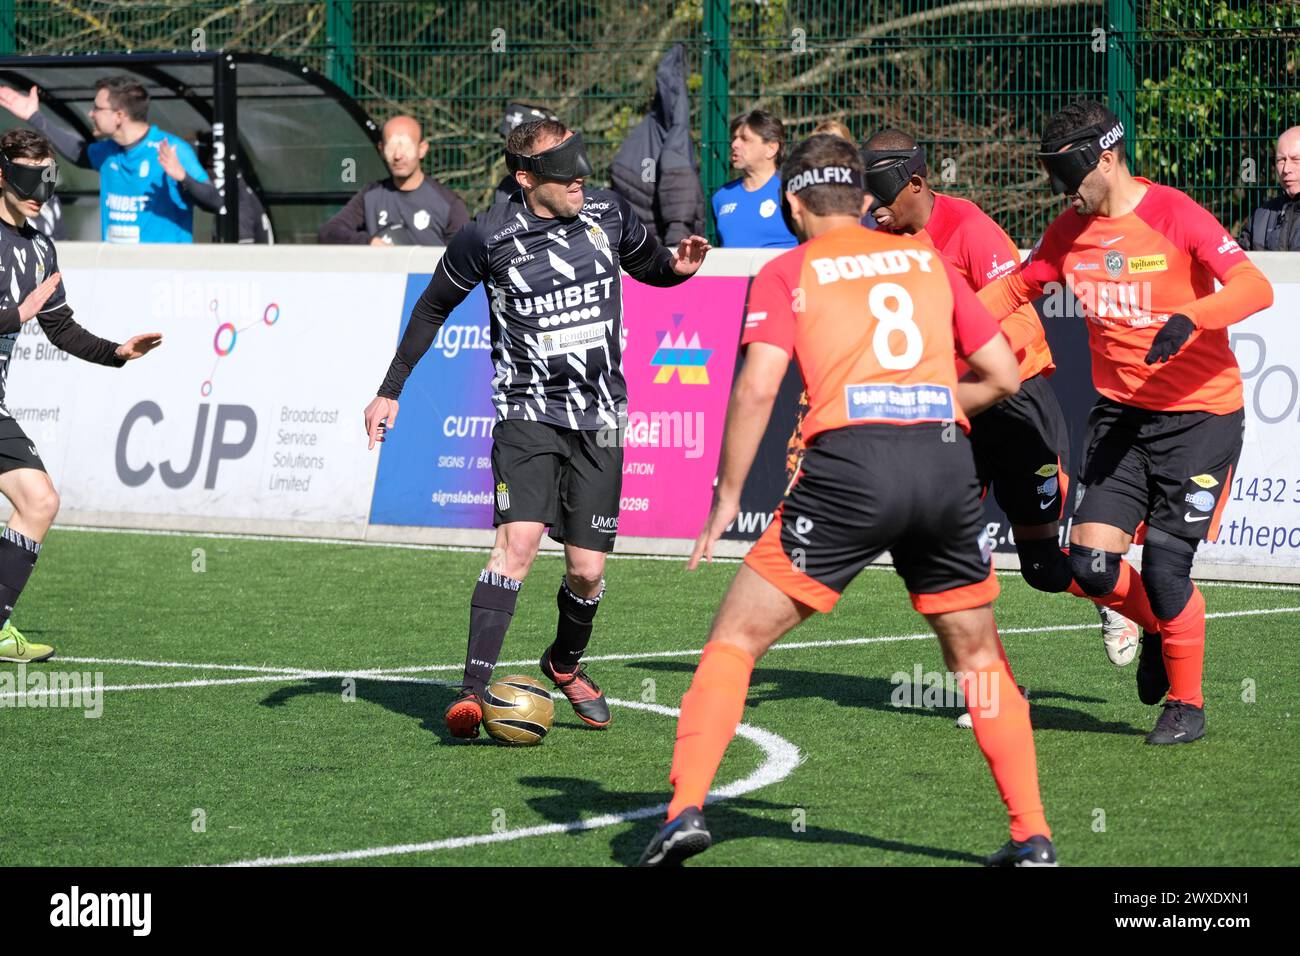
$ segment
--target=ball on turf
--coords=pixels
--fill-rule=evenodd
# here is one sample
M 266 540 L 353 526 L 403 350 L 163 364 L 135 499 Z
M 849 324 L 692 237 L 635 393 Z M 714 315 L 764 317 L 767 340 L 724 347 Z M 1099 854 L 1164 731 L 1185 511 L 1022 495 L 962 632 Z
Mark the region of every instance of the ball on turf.
M 482 723 L 490 736 L 505 743 L 515 745 L 538 745 L 551 729 L 554 713 L 554 704 L 548 690 L 530 676 L 512 675 L 493 682 L 485 692 Z

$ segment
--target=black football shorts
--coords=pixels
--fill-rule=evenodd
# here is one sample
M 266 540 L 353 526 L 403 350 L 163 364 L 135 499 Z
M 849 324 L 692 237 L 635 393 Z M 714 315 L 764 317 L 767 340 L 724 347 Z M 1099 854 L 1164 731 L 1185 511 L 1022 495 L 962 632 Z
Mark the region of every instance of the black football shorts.
M 971 441 L 978 476 L 984 493 L 991 488 L 995 499 L 1012 524 L 1034 526 L 1052 523 L 1062 518 L 1068 493 L 1069 449 L 1068 429 L 1056 394 L 1045 377 L 1040 374 L 1025 380 L 1016 394 L 971 418 Z
M 1242 450 L 1244 417 L 1242 409 L 1224 416 L 1202 411 L 1168 412 L 1146 410 L 1103 399 L 1090 412 L 1084 464 L 1073 521 L 1077 524 L 1091 522 L 1107 524 L 1133 535 L 1141 522 L 1180 537 L 1209 540 L 1216 536 L 1234 470 Z
M 45 471 L 45 467 L 35 446 L 16 420 L 9 416 L 0 416 L 0 474 L 23 468 L 32 468 Z
M 855 576 L 887 549 L 919 612 L 926 614 L 969 609 L 992 602 L 999 590 L 993 573 L 979 485 L 967 435 L 953 423 L 921 423 L 912 425 L 866 424 L 833 429 L 816 435 L 805 454 L 800 474 L 760 539 L 749 552 L 744 563 L 788 596 L 819 611 L 829 611 Z
M 585 431 L 566 429 L 545 423 L 512 419 L 498 422 L 493 429 L 492 465 L 494 484 L 494 526 L 517 521 L 540 522 L 550 527 L 549 536 L 556 541 L 603 552 L 612 552 L 618 528 L 623 458 L 622 435 L 611 430 Z

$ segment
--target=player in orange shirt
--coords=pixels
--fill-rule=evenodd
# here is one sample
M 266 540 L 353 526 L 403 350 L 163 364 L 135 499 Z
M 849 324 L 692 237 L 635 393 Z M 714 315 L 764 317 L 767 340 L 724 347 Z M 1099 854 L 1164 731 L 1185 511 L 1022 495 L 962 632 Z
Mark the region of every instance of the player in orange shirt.
M 1023 579 L 1034 588 L 1051 594 L 1069 590 L 1073 582 L 1070 566 L 1060 540 L 1060 526 L 1069 490 L 1069 433 L 1057 396 L 1047 380 L 1056 367 L 1034 304 L 1028 302 L 1000 322 L 1019 362 L 1020 391 L 972 419 L 971 441 L 978 472 L 985 494 L 990 489 L 1011 524 Z M 973 202 L 934 192 L 928 183 L 925 151 L 912 136 L 893 128 L 874 134 L 864 146 L 868 191 L 872 197 L 872 210 L 880 228 L 921 239 L 938 249 L 976 292 L 1019 266 L 1019 251 L 1008 235 Z M 1105 651 L 1113 664 L 1123 667 L 1132 661 L 1138 648 L 1140 628 L 1118 612 L 1098 603 Z M 969 716 L 963 713 L 957 723 L 969 727 Z
M 1039 793 L 1028 704 L 1018 691 L 997 635 L 991 604 L 998 592 L 968 438 L 967 412 L 978 412 L 1017 390 L 1016 361 L 997 325 L 956 273 L 932 248 L 909 238 L 873 232 L 859 225 L 866 204 L 859 150 L 836 136 L 818 134 L 796 147 L 781 172 L 788 216 L 802 244 L 764 265 L 753 282 L 742 342 L 746 354 L 731 395 L 712 510 L 691 554 L 688 570 L 712 558 L 714 544 L 738 513 L 740 496 L 791 357 L 797 361 L 810 399 L 805 429 L 809 444 L 800 475 L 730 584 L 681 710 L 670 779 L 675 789 L 666 820 L 641 857 L 642 865 L 675 864 L 712 844 L 701 807 L 743 710 L 753 666 L 772 644 L 817 611 L 829 612 L 857 573 L 888 548 L 917 608 L 935 628 L 949 669 L 960 672 L 977 739 L 1009 811 L 1012 840 L 987 861 L 992 865 L 1053 865 L 1056 860 Z M 974 380 L 957 382 L 953 350 L 967 359 Z
M 1088 326 L 1094 384 L 1102 396 L 1092 411 L 1070 542 L 1070 563 L 1076 583 L 1089 595 L 1117 604 L 1144 628 L 1137 678 L 1139 698 L 1151 705 L 1167 696 L 1162 714 L 1146 739 L 1149 744 L 1189 743 L 1205 735 L 1202 677 L 1205 634 L 1205 601 L 1190 576 L 1198 543 L 1214 538 L 1241 448 L 1244 420 L 1241 375 L 1229 343 L 1227 327 L 1272 304 L 1272 287 L 1213 216 L 1182 192 L 1132 175 L 1126 164 L 1123 124 L 1100 102 L 1080 101 L 1061 110 L 1044 128 L 1041 158 L 1055 191 L 1072 205 L 1051 224 L 1023 268 L 982 290 L 979 297 L 997 316 L 1046 293 L 1047 315 L 1060 314 L 1076 301 Z M 1145 532 L 1141 577 L 1122 559 L 1141 527 Z

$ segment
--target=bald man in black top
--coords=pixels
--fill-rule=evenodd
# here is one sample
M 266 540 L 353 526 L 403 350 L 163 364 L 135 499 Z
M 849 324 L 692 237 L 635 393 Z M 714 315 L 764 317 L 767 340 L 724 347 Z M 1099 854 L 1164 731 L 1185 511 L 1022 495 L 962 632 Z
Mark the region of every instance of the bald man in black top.
M 384 125 L 380 149 L 391 174 L 388 179 L 370 183 L 351 199 L 343 209 L 320 228 L 317 239 L 324 244 L 415 245 L 445 246 L 469 219 L 465 203 L 452 191 L 423 173 L 420 165 L 428 151 L 428 142 L 423 138 L 420 124 L 411 116 L 395 116 Z

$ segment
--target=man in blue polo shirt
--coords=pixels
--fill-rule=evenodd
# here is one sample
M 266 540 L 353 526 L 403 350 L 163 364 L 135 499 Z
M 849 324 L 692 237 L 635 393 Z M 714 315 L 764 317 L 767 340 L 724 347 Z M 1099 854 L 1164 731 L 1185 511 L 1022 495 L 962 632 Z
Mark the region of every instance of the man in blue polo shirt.
M 731 125 L 731 163 L 741 176 L 717 190 L 712 198 L 713 213 L 721 245 L 725 247 L 772 248 L 793 248 L 798 241 L 786 226 L 781 211 L 781 184 L 778 169 L 783 159 L 785 135 L 783 122 L 767 110 L 754 110 L 735 119 Z
M 24 95 L 10 88 L 0 88 L 0 105 L 47 137 L 59 151 L 80 167 L 97 170 L 100 174 L 101 230 L 103 241 L 127 243 L 192 243 L 194 205 L 215 213 L 222 206 L 220 193 L 210 182 L 191 145 L 182 138 L 148 123 L 149 94 L 141 84 L 127 75 L 97 79 L 93 108 L 89 112 L 97 140 L 88 143 L 74 132 L 52 123 L 40 112 L 36 86 Z

